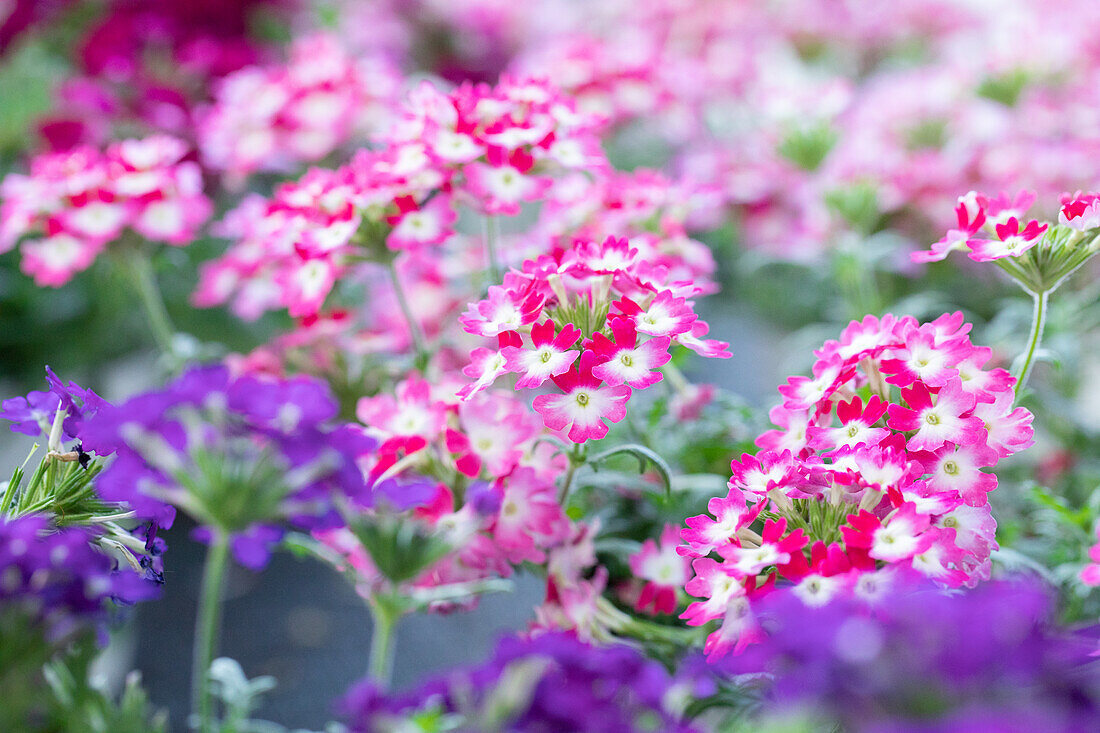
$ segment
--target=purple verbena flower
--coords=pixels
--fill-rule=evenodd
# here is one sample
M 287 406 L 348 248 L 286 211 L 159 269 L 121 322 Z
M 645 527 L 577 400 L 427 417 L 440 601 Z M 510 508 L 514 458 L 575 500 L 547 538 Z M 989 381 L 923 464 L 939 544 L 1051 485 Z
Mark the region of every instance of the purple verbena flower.
M 126 569 L 116 570 L 113 559 L 91 547 L 92 535 L 79 527 L 52 529 L 44 516 L 27 515 L 19 518 L 0 518 L 0 614 L 12 613 L 23 614 L 52 641 L 61 641 L 85 629 L 102 630 L 108 618 L 109 601 L 130 603 L 154 597 L 157 586 L 146 582 L 141 576 Z
M 360 506 L 369 506 L 374 496 L 359 467 L 359 458 L 373 450 L 377 442 L 352 426 L 331 424 L 339 409 L 324 382 L 305 377 L 282 379 L 252 375 L 233 376 L 225 366 L 193 368 L 162 389 L 137 396 L 116 407 L 103 409 L 84 427 L 85 441 L 94 446 L 114 446 L 118 456 L 99 478 L 99 491 L 106 500 L 126 503 L 140 517 L 170 527 L 177 507 L 191 515 L 201 525 L 197 538 L 209 537 L 215 529 L 228 535 L 235 557 L 244 565 L 258 570 L 266 565 L 271 550 L 281 537 L 283 521 L 309 530 L 340 524 L 333 497 L 337 494 Z
M 635 649 L 620 645 L 605 647 L 591 646 L 568 634 L 554 633 L 530 639 L 504 638 L 490 661 L 481 666 L 457 671 L 426 683 L 412 692 L 387 696 L 369 681 L 354 686 L 342 704 L 353 733 L 374 731 L 425 710 L 437 709 L 460 718 L 459 730 L 493 729 L 511 731 L 589 731 L 595 733 L 626 733 L 655 730 L 686 733 L 695 729 L 666 707 L 670 692 L 681 682 Z M 491 710 L 484 703 L 496 694 L 496 700 L 507 699 L 513 704 L 498 720 L 482 719 Z M 507 686 L 510 694 L 499 695 L 502 687 Z
M 1090 655 L 1096 651 L 1096 641 L 1059 629 L 1051 623 L 1051 599 L 1034 581 L 995 581 L 963 593 L 948 594 L 936 588 L 901 585 L 873 603 L 846 595 L 814 608 L 788 590 L 767 595 L 757 606 L 758 621 L 767 633 L 763 641 L 724 663 L 726 670 L 739 673 L 767 672 L 774 675 L 765 709 L 778 712 L 803 708 L 838 722 L 841 729 L 856 731 L 1039 730 L 1059 732 L 1100 729 L 1100 673 Z

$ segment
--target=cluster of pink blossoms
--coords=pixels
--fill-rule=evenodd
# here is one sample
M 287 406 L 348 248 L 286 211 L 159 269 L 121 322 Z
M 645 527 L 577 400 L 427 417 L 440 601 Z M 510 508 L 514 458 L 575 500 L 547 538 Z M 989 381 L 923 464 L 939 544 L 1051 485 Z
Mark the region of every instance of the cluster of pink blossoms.
M 1011 200 L 1005 193 L 994 198 L 972 191 L 958 199 L 956 207 L 957 228 L 951 229 L 928 250 L 912 253 L 912 261 L 924 263 L 943 260 L 954 250 L 967 251 L 970 259 L 981 263 L 1008 257 L 1018 257 L 1038 243 L 1049 226 L 1033 219 L 1022 225 L 1027 211 L 1036 200 L 1035 192 L 1021 191 Z
M 507 273 L 502 285 L 490 287 L 486 299 L 472 304 L 460 321 L 468 333 L 497 340 L 497 348 L 478 347 L 471 354 L 471 364 L 462 371 L 473 380 L 458 393 L 465 400 L 479 393 L 504 374 L 517 373 L 516 389 L 539 389 L 549 380 L 557 389 L 535 397 L 534 406 L 550 429 L 563 432 L 574 444 L 606 436 L 609 423 L 622 421 L 633 389 L 644 389 L 663 379 L 659 369 L 670 360 L 670 347 L 674 342 L 710 358 L 729 358 L 728 343 L 705 338 L 710 327 L 695 314 L 692 299 L 703 291 L 692 281 L 671 281 L 668 267 L 647 262 L 626 240 L 609 237 L 601 243 L 577 240 L 570 250 L 525 261 L 521 270 Z
M 1031 218 L 1024 224 L 1026 213 L 1037 198 L 1033 191 L 1021 191 L 1011 199 L 1003 193 L 994 198 L 972 191 L 958 199 L 956 207 L 957 227 L 950 230 L 928 250 L 912 253 L 913 261 L 924 263 L 943 260 L 954 250 L 965 251 L 970 259 L 980 262 L 987 262 L 1009 257 L 1019 257 L 1039 243 L 1050 225 Z M 1079 192 L 1061 195 L 1058 223 L 1079 232 L 1100 227 L 1100 194 Z
M 601 170 L 607 165 L 593 131 L 594 121 L 577 113 L 571 102 L 544 81 L 505 79 L 495 87 L 466 85 L 446 94 L 426 82 L 414 90 L 380 149 L 359 151 L 349 163 L 336 171 L 312 169 L 299 181 L 282 185 L 271 200 L 250 197 L 224 220 L 223 233 L 236 241 L 224 256 L 203 266 L 195 303 L 206 307 L 232 300 L 234 310 L 243 317 L 257 318 L 263 311 L 283 307 L 295 316 L 317 315 L 336 281 L 356 262 L 379 259 L 379 246 L 392 252 L 413 252 L 443 244 L 452 238 L 460 204 L 487 215 L 516 214 L 522 203 L 539 199 L 551 184 L 553 172 L 565 169 Z
M 210 215 L 213 206 L 202 192 L 202 173 L 196 163 L 184 160 L 188 150 L 183 142 L 165 135 L 127 140 L 111 145 L 104 152 L 88 147 L 40 155 L 32 161 L 29 175 L 10 174 L 0 186 L 0 252 L 11 250 L 21 239 L 22 269 L 40 285 L 58 287 L 91 265 L 98 255 L 129 228 L 147 240 L 175 245 L 187 245 Z
M 603 241 L 608 235 L 627 238 L 631 247 L 638 250 L 639 258 L 656 266 L 667 267 L 671 280 L 692 280 L 708 292 L 717 291 L 717 285 L 712 282 L 716 267 L 711 249 L 688 235 L 689 226 L 693 230 L 714 228 L 718 225 L 720 195 L 713 187 L 695 185 L 688 181 L 675 181 L 656 171 L 640 169 L 630 172 L 611 171 L 604 175 L 576 172 L 555 180 L 548 192 L 537 223 L 528 239 L 538 242 L 544 252 L 546 241 L 551 241 L 557 249 L 570 249 L 574 240 Z
M 709 500 L 709 513 L 688 519 L 680 552 L 693 558 L 694 578 L 685 586 L 689 594 L 704 599 L 692 603 L 683 615 L 691 626 L 722 618 L 722 626 L 708 637 L 706 651 L 715 658 L 752 640 L 756 632 L 749 600 L 784 579 L 807 603 L 823 603 L 840 592 L 871 593 L 899 572 L 916 572 L 948 587 L 968 586 L 988 577 L 996 527 L 986 496 L 998 483 L 990 470 L 1002 459 L 1032 444 L 1031 413 L 1013 405 L 1015 379 L 1003 368 L 987 368 L 992 350 L 971 344 L 961 312 L 921 324 L 911 317 L 865 317 L 817 351 L 812 377 L 795 376 L 779 389 L 784 401 L 769 414 L 777 428 L 758 437 L 759 453 L 733 461 L 729 494 Z
M 555 481 L 563 468 L 564 458 L 552 455 L 552 447 L 535 442 L 545 431 L 527 405 L 507 393 L 486 393 L 466 402 L 456 399 L 454 385 L 434 384 L 413 375 L 397 385 L 393 393 L 361 398 L 356 411 L 367 433 L 381 442 L 366 468 L 375 479 L 427 477 L 435 483 L 422 506 L 415 509 L 413 519 L 450 546 L 448 554 L 412 581 L 411 588 L 424 588 L 510 575 L 512 566 L 524 562 L 545 563 L 548 551 L 569 537 L 571 525 L 558 501 Z M 382 579 L 348 529 L 320 533 L 319 538 L 340 552 L 355 571 L 363 592 L 370 593 Z
M 287 64 L 269 67 L 248 66 L 225 77 L 218 84 L 213 105 L 199 112 L 198 135 L 205 164 L 239 183 L 252 171 L 293 171 L 300 163 L 317 161 L 354 139 L 366 140 L 379 134 L 389 122 L 389 109 L 397 97 L 401 82 L 397 68 L 384 57 L 353 58 L 333 35 L 317 34 L 297 39 L 290 49 Z

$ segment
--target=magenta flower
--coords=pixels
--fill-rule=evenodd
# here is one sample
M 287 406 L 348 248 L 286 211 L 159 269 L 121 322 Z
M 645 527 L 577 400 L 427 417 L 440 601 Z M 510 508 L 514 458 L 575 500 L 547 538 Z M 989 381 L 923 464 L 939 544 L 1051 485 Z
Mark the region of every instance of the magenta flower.
M 1062 206 L 1059 213 L 1059 223 L 1069 226 L 1080 231 L 1100 227 L 1100 194 L 1094 193 L 1084 193 L 1077 191 L 1074 195 L 1063 194 L 1061 198 Z
M 581 331 L 571 324 L 567 324 L 555 336 L 555 326 L 552 320 L 548 319 L 540 324 L 536 324 L 531 327 L 531 338 L 534 350 L 511 346 L 504 347 L 500 352 L 505 357 L 507 370 L 521 375 L 515 384 L 516 389 L 537 388 L 550 378 L 561 374 L 568 370 L 581 354 L 571 349 L 581 336 Z
M 638 343 L 638 333 L 633 322 L 625 318 L 610 319 L 610 328 L 614 338 L 610 339 L 601 333 L 595 333 L 586 346 L 595 353 L 601 361 L 593 370 L 593 375 L 611 386 L 626 384 L 635 389 L 642 389 L 653 385 L 662 379 L 662 374 L 656 369 L 669 361 L 671 357 L 668 350 L 672 340 L 668 337 L 653 337 L 641 344 Z
M 946 443 L 965 444 L 985 442 L 984 423 L 972 414 L 975 404 L 974 396 L 963 391 L 960 381 L 956 376 L 936 394 L 934 403 L 930 391 L 923 383 L 917 382 L 912 387 L 902 390 L 902 398 L 909 407 L 891 403 L 888 409 L 889 414 L 888 425 L 893 429 L 906 432 L 917 431 L 906 443 L 909 450 L 936 451 Z
M 590 352 L 585 352 L 577 365 L 564 374 L 552 378 L 564 394 L 540 395 L 536 397 L 533 404 L 536 411 L 542 415 L 545 425 L 552 430 L 568 430 L 568 438 L 575 443 L 582 443 L 592 439 L 600 439 L 607 434 L 608 428 L 606 422 L 617 423 L 625 417 L 627 401 L 631 394 L 631 388 L 625 385 L 613 386 L 604 386 L 601 380 L 592 375 L 596 357 Z
M 632 299 L 625 297 L 616 305 L 625 316 L 632 319 L 638 332 L 652 336 L 676 336 L 690 332 L 697 316 L 684 298 L 674 296 L 670 290 L 664 290 L 644 308 Z
M 1041 236 L 1048 228 L 1047 224 L 1041 224 L 1036 220 L 1029 221 L 1027 225 L 1021 229 L 1019 221 L 1016 217 L 1010 217 L 1005 224 L 995 224 L 996 240 L 979 240 L 972 245 L 972 251 L 969 257 L 977 262 L 984 262 L 991 261 L 1005 257 L 1018 257 L 1038 243 Z

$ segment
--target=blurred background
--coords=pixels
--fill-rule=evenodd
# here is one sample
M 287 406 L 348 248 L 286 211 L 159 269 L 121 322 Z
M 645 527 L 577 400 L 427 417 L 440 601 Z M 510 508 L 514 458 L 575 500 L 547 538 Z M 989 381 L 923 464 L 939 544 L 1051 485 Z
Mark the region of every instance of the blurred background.
M 700 304 L 714 338 L 732 342 L 733 359 L 686 366 L 690 379 L 715 384 L 761 412 L 775 403 L 775 387 L 812 363 L 812 351 L 854 317 L 890 311 L 929 318 L 960 309 L 975 326 L 974 342 L 990 345 L 1005 366 L 1023 346 L 1031 305 L 1008 281 L 963 259 L 919 269 L 908 258 L 953 227 L 955 199 L 968 191 L 1037 190 L 1041 218 L 1053 216 L 1058 193 L 1100 186 L 1100 3 L 1027 1 L 655 0 L 651 2 L 559 0 L 343 0 L 6 0 L 0 14 L 0 173 L 25 171 L 31 154 L 164 131 L 188 140 L 220 217 L 249 191 L 264 194 L 313 165 L 336 165 L 370 140 L 387 108 L 419 79 L 492 83 L 505 73 L 544 75 L 608 119 L 603 143 L 614 166 L 625 172 L 649 167 L 696 190 L 688 230 L 714 252 L 721 291 Z M 368 610 L 343 578 L 314 562 L 280 554 L 261 576 L 234 567 L 226 609 L 223 652 L 239 660 L 248 675 L 274 674 L 280 684 L 261 714 L 289 726 L 319 726 L 330 715 L 330 699 L 364 672 L 370 635 Z M 41 389 L 44 364 L 115 401 L 159 383 L 163 376 L 133 293 L 106 257 L 60 288 L 39 287 L 21 271 L 18 250 L 0 254 L 0 396 Z M 1078 560 L 1046 516 L 1042 490 L 1080 502 L 1096 481 L 1100 419 L 1096 336 L 1100 315 L 1095 278 L 1084 272 L 1081 284 L 1054 303 L 1031 408 L 1049 428 L 1033 455 L 1007 469 L 998 506 L 1003 543 L 1057 566 Z M 227 82 L 242 73 L 305 74 L 312 62 L 295 54 L 295 40 L 317 34 L 330 38 L 352 62 L 370 67 L 371 113 L 316 155 L 233 169 L 195 134 L 224 107 Z M 143 672 L 154 703 L 168 707 L 179 727 L 188 703 L 189 653 L 202 550 L 182 521 L 170 533 L 164 598 L 141 607 L 131 637 L 114 650 Z M 514 596 L 488 596 L 475 611 L 407 619 L 399 628 L 395 680 L 398 688 L 437 670 L 484 658 L 497 635 L 524 627 L 544 591 L 537 579 L 519 575 Z M 244 321 L 224 309 L 191 306 L 200 264 L 222 253 L 229 242 L 209 232 L 186 248 L 163 248 L 155 263 L 158 282 L 176 327 L 217 353 L 247 353 L 292 326 L 285 313 Z M 20 462 L 28 447 L 15 435 L 0 439 L 2 466 Z

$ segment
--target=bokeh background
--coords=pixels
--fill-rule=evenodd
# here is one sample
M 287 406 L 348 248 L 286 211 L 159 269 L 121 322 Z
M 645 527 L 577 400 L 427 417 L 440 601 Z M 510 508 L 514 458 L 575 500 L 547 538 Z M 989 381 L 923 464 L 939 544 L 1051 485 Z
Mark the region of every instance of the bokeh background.
M 1100 187 L 1100 3 L 807 0 L 655 0 L 651 2 L 560 0 L 385 0 L 377 2 L 285 0 L 7 0 L 0 6 L 0 173 L 24 170 L 32 153 L 160 130 L 183 136 L 201 149 L 194 132 L 225 78 L 246 69 L 292 65 L 292 40 L 313 33 L 328 33 L 354 58 L 382 58 L 396 70 L 403 90 L 422 77 L 453 83 L 495 81 L 503 72 L 545 75 L 609 117 L 604 147 L 618 169 L 652 168 L 696 182 L 716 200 L 690 232 L 714 251 L 721 290 L 700 306 L 714 337 L 732 342 L 731 361 L 688 364 L 688 377 L 717 385 L 760 410 L 773 405 L 776 385 L 808 368 L 812 350 L 851 318 L 890 310 L 926 318 L 961 309 L 975 326 L 975 342 L 992 345 L 1002 363 L 1019 353 L 1031 306 L 1006 280 L 965 260 L 918 269 L 907 258 L 954 224 L 954 199 L 970 190 L 1036 189 L 1048 217 L 1059 192 Z M 280 554 L 262 576 L 235 567 L 229 585 L 223 649 L 251 675 L 273 674 L 280 682 L 261 714 L 290 726 L 319 726 L 329 716 L 331 699 L 364 672 L 370 632 L 367 610 L 342 577 L 315 563 Z M 105 257 L 60 289 L 40 288 L 21 272 L 15 250 L 0 255 L 0 395 L 16 395 L 41 386 L 43 365 L 117 400 L 158 383 L 162 374 L 133 294 Z M 1081 286 L 1054 303 L 1044 360 L 1035 375 L 1046 397 L 1029 405 L 1048 427 L 1032 457 L 1007 469 L 1018 473 L 998 498 L 1002 535 L 1056 563 L 1077 560 L 1044 537 L 1043 506 L 1032 494 L 1037 479 L 1073 503 L 1095 485 L 1100 403 L 1096 336 L 1100 315 L 1094 278 L 1083 276 Z M 178 726 L 187 706 L 190 642 L 202 552 L 182 522 L 170 532 L 165 596 L 138 609 L 132 634 L 113 650 L 119 668 L 138 667 L 156 704 L 168 706 Z M 513 595 L 486 597 L 475 612 L 410 618 L 399 627 L 395 681 L 398 687 L 456 664 L 483 659 L 498 634 L 524 627 L 544 591 L 537 580 L 520 575 Z M 285 314 L 245 322 L 223 309 L 192 308 L 198 265 L 225 251 L 227 241 L 209 234 L 187 248 L 167 248 L 156 260 L 158 281 L 176 326 L 222 353 L 246 353 L 291 326 Z M 298 161 L 287 170 L 256 170 L 242 183 L 209 166 L 207 188 L 221 215 L 247 190 L 265 193 L 312 162 L 335 164 L 368 139 L 352 135 L 316 161 Z M 25 445 L 0 437 L 0 466 L 20 462 Z

